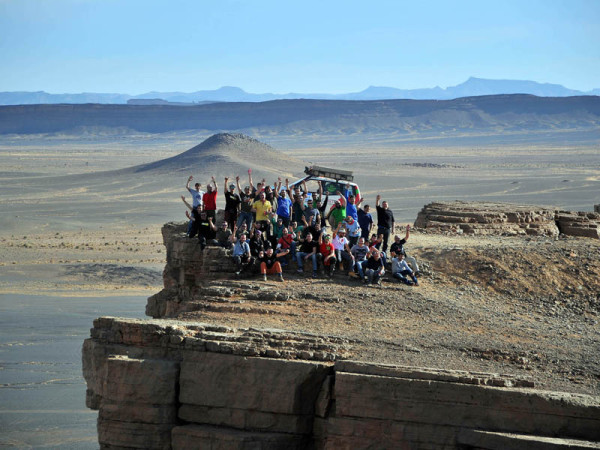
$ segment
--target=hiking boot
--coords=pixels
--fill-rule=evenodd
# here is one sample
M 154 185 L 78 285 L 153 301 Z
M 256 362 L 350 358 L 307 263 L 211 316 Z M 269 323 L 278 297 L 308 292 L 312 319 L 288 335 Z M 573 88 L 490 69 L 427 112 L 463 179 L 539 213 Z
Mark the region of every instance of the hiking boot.
M 303 273 L 303 269 L 302 268 L 298 268 L 297 271 L 298 274 L 302 274 Z
M 317 272 L 315 271 L 313 271 L 312 276 L 312 278 L 317 278 L 318 276 Z
M 377 285 L 380 286 L 381 286 L 381 279 L 378 279 L 376 282 Z
M 282 273 L 279 273 L 278 276 L 278 280 L 279 282 L 283 282 L 284 280 Z
M 263 281 L 267 281 L 267 275 L 265 274 L 263 274 Z

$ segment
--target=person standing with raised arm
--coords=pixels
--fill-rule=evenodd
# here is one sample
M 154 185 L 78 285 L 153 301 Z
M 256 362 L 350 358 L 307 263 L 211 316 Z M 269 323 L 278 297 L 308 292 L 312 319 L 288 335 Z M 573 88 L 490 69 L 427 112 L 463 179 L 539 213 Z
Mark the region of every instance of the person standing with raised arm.
M 382 251 L 386 253 L 388 246 L 388 242 L 390 235 L 394 229 L 394 217 L 393 213 L 389 208 L 388 202 L 386 201 L 381 202 L 381 195 L 377 195 L 376 200 L 376 204 L 378 223 L 378 228 L 377 235 L 383 235 L 383 240 Z
M 214 176 L 211 176 L 212 187 L 210 183 L 207 186 L 207 192 L 203 196 L 204 211 L 205 211 L 208 217 L 212 217 L 213 221 L 215 221 L 217 205 L 216 207 L 217 195 L 217 184 Z
M 236 185 L 232 183 L 228 186 L 228 182 L 229 178 L 225 176 L 224 180 L 225 204 L 224 219 L 228 224 L 230 231 L 235 227 L 237 220 L 238 213 L 241 203 L 241 199 L 239 195 L 235 193 L 235 189 Z M 236 180 L 240 178 L 237 176 Z
M 289 181 L 286 177 L 286 189 L 280 192 L 281 182 L 281 178 L 278 178 L 278 184 L 275 189 L 275 196 L 277 200 L 277 211 L 276 211 L 278 218 L 281 218 L 283 223 L 285 227 L 289 226 L 291 217 L 292 209 L 292 201 L 287 197 L 289 194 Z
M 200 205 L 200 212 L 203 208 L 203 203 L 202 199 L 205 191 L 200 190 L 201 184 L 196 182 L 193 189 L 190 188 L 190 184 L 193 179 L 193 175 L 190 175 L 187 181 L 186 186 L 186 190 L 188 190 L 192 197 L 193 202 L 190 208 L 193 211 L 197 211 Z M 191 219 L 188 224 L 188 236 L 192 232 L 193 222 Z M 186 204 L 188 203 L 183 199 Z
M 253 196 L 251 190 L 251 185 L 246 185 L 243 191 L 242 190 L 239 183 L 240 177 L 236 175 L 236 182 L 238 190 L 240 194 L 240 198 L 241 202 L 240 209 L 241 209 L 237 224 L 239 229 L 245 221 L 248 230 L 251 230 L 254 219 L 252 211 Z M 251 178 L 250 173 L 251 172 L 249 169 L 249 179 Z

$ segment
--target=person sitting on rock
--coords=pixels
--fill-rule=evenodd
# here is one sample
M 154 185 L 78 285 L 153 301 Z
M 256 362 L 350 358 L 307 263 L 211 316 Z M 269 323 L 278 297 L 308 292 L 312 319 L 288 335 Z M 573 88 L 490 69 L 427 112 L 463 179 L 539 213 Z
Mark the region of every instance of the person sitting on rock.
M 358 240 L 361 235 L 361 229 L 359 225 L 357 220 L 348 214 L 344 220 L 348 236 L 349 246 L 351 248 L 356 244 Z
M 410 225 L 407 225 L 405 237 L 402 240 L 399 235 L 395 235 L 394 239 L 394 243 L 390 246 L 390 255 L 392 258 L 396 257 L 400 254 L 404 255 L 405 262 L 409 264 L 417 277 L 420 276 L 419 267 L 415 258 L 407 255 L 403 245 L 408 241 L 410 234 Z
M 224 180 L 225 204 L 224 219 L 228 224 L 230 230 L 234 230 L 233 229 L 237 222 L 237 218 L 240 207 L 241 201 L 241 197 L 235 191 L 236 185 L 232 183 L 228 187 L 228 182 L 229 178 L 225 176 Z M 236 177 L 236 180 L 239 180 L 239 177 Z
M 417 279 L 415 275 L 404 259 L 404 255 L 399 251 L 392 259 L 392 276 L 399 280 L 403 283 L 411 286 L 413 285 L 418 286 L 419 284 Z
M 371 255 L 363 266 L 368 285 L 375 283 L 379 285 L 381 284 L 381 277 L 384 272 L 384 264 L 379 251 L 375 249 L 371 253 Z
M 307 233 L 311 233 L 313 237 L 313 241 L 318 242 L 318 241 L 320 237 L 324 232 L 325 231 L 321 226 L 320 222 L 315 222 L 313 226 L 309 226 L 304 228 L 303 233 L 303 237 L 305 237 Z
M 250 247 L 250 252 L 254 258 L 258 258 L 261 253 L 265 251 L 266 248 L 270 246 L 265 246 L 265 240 L 263 239 L 263 235 L 261 231 L 255 229 L 253 233 L 249 243 Z
M 212 186 L 211 186 L 210 182 L 207 186 L 207 192 L 203 196 L 204 211 L 205 211 L 208 217 L 212 217 L 213 221 L 215 220 L 217 205 L 216 206 L 217 196 L 217 190 L 218 190 L 215 178 L 213 175 L 211 178 Z
M 282 233 L 282 237 L 278 240 L 276 248 L 276 253 L 279 258 L 286 258 L 281 260 L 281 265 L 287 265 L 287 255 L 289 254 L 294 261 L 296 253 L 296 243 L 294 239 L 294 235 L 289 233 L 288 228 L 284 228 Z
M 303 273 L 303 262 L 309 258 L 313 259 L 312 260 L 313 274 L 313 278 L 317 278 L 317 271 L 318 267 L 317 262 L 317 252 L 318 242 L 312 240 L 312 233 L 307 233 L 306 236 L 302 242 L 299 250 L 296 254 L 296 259 L 298 267 L 298 273 Z
M 354 258 L 354 272 L 360 279 L 360 280 L 364 281 L 364 265 L 370 255 L 369 247 L 365 244 L 365 240 L 362 236 L 355 245 L 351 247 L 351 252 Z
M 335 249 L 331 241 L 331 236 L 327 234 L 321 234 L 319 237 L 319 258 L 322 262 L 326 273 L 329 278 L 332 278 L 335 270 L 337 260 L 336 258 Z
M 238 228 L 237 224 L 234 228 L 235 232 L 234 231 L 235 237 L 236 239 L 240 239 L 241 234 L 247 235 L 246 236 L 248 242 L 250 238 L 250 232 L 248 229 L 247 225 L 244 221 Z
M 182 194 L 181 198 L 183 202 L 190 211 L 185 211 L 186 216 L 189 219 L 187 231 L 187 235 L 191 238 L 197 234 L 197 226 L 199 223 L 200 214 L 204 208 L 201 203 L 194 207 L 187 202 L 186 198 Z
M 278 259 L 278 256 L 273 253 L 273 248 L 269 247 L 264 251 L 260 253 L 258 260 L 260 264 L 260 270 L 263 276 L 263 280 L 267 282 L 267 274 L 271 274 L 276 273 L 278 276 L 278 280 L 284 282 L 281 265 Z
M 192 215 L 186 210 L 186 216 L 194 222 L 192 232 L 188 237 L 193 238 L 197 232 L 198 240 L 202 251 L 208 245 L 219 245 L 216 239 L 216 227 L 212 221 L 212 217 L 208 217 L 205 211 L 200 211 L 198 207 Z
M 350 268 L 354 266 L 354 259 L 351 253 L 349 246 L 349 242 L 346 236 L 346 229 L 342 227 L 342 222 L 336 228 L 333 234 L 332 243 L 334 247 L 336 255 L 336 258 L 339 264 L 339 269 L 343 271 L 343 262 L 346 261 L 346 274 L 349 274 Z
M 381 251 L 382 244 L 384 241 L 384 237 L 382 234 L 378 235 L 372 234 L 371 238 L 368 244 L 371 253 L 374 249 L 375 250 L 379 251 L 381 259 L 382 257 L 385 266 L 386 263 L 387 265 L 387 257 L 386 253 L 382 250 Z
M 248 245 L 246 234 L 241 234 L 239 238 L 235 238 L 235 233 L 231 235 L 231 240 L 233 244 L 233 250 L 232 257 L 233 261 L 236 266 L 236 275 L 240 275 L 245 272 L 251 268 L 254 262 L 254 258 L 251 256 L 251 252 L 249 244 Z
M 298 246 L 300 242 L 300 241 L 304 236 L 304 226 L 295 221 L 292 221 L 291 225 L 289 228 L 289 232 L 295 235 L 294 239 L 296 240 L 297 244 Z
M 228 249 L 232 247 L 231 237 L 232 235 L 232 231 L 228 229 L 228 223 L 225 221 L 223 221 L 220 228 L 216 233 L 216 239 L 219 246 Z
M 283 229 L 286 228 L 283 222 L 282 218 L 275 216 L 277 215 L 273 212 L 270 213 L 271 235 L 271 242 L 273 247 L 277 247 L 276 246 L 279 240 L 283 234 Z

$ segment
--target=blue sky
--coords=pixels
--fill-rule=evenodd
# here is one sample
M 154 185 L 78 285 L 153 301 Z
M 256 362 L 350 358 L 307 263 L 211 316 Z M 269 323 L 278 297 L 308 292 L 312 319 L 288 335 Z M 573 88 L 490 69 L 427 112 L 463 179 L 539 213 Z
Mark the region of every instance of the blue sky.
M 357 92 L 371 85 L 410 88 L 457 85 L 471 76 L 499 79 L 523 79 L 561 84 L 572 89 L 588 90 L 600 87 L 600 0 L 402 1 L 347 1 L 175 0 L 168 1 L 138 0 L 0 0 L 0 91 L 95 92 L 116 92 L 134 95 L 150 91 L 177 91 L 190 92 L 227 86 L 237 86 L 254 93 L 332 93 Z

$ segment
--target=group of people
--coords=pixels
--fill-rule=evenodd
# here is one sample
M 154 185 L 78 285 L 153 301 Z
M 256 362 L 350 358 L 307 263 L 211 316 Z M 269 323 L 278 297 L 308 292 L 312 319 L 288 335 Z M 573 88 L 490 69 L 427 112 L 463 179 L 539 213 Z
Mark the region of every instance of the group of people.
M 192 196 L 192 205 L 181 195 L 188 209 L 185 216 L 189 219 L 187 233 L 190 238 L 197 237 L 202 250 L 208 245 L 220 246 L 231 250 L 237 276 L 259 271 L 266 281 L 269 274 L 276 274 L 278 280 L 283 281 L 283 268 L 295 262 L 297 273 L 304 273 L 305 266 L 311 265 L 313 278 L 318 277 L 320 265 L 324 274 L 331 278 L 336 270 L 342 270 L 349 276 L 360 280 L 366 284 L 380 283 L 389 261 L 393 277 L 408 285 L 418 285 L 419 268 L 415 258 L 407 256 L 404 247 L 410 236 L 410 225 L 403 239 L 396 235 L 388 250 L 388 244 L 394 230 L 394 216 L 386 201 L 381 201 L 381 195 L 376 196 L 377 227 L 367 205 L 361 206 L 364 200 L 357 187 L 347 184 L 342 191 L 336 191 L 333 205 L 327 209 L 329 194 L 324 195 L 322 182 L 318 182 L 318 193 L 309 193 L 304 180 L 290 188 L 289 180 L 280 178 L 270 186 L 265 179 L 254 185 L 251 170 L 248 170 L 248 185 L 241 189 L 239 175 L 230 184 L 228 176 L 224 180 L 225 201 L 224 220 L 219 225 L 215 224 L 216 218 L 218 187 L 214 176 L 204 192 L 199 182 L 191 189 L 192 175 L 187 179 L 186 188 Z

